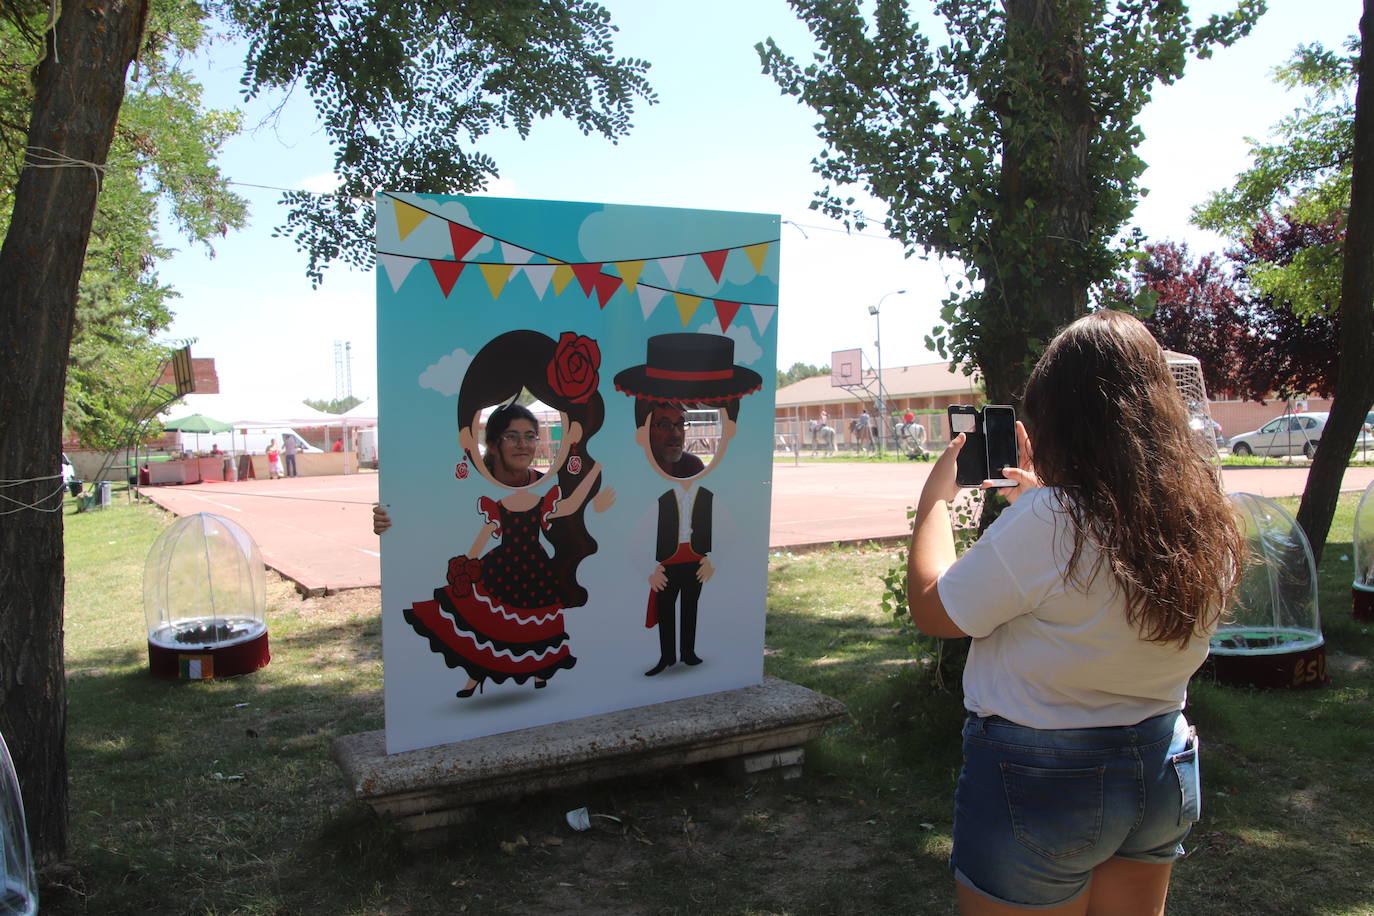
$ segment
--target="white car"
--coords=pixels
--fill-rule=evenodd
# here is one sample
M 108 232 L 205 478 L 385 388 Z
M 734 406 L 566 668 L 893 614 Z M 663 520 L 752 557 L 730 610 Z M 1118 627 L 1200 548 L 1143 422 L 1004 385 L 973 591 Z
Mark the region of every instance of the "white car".
M 1240 457 L 1252 455 L 1269 456 L 1303 455 L 1310 458 L 1315 454 L 1329 416 L 1328 412 L 1307 412 L 1287 415 L 1275 418 L 1256 430 L 1239 434 L 1230 439 L 1231 454 Z M 1362 430 L 1356 442 L 1355 449 L 1368 448 L 1374 444 L 1374 440 L 1368 431 Z

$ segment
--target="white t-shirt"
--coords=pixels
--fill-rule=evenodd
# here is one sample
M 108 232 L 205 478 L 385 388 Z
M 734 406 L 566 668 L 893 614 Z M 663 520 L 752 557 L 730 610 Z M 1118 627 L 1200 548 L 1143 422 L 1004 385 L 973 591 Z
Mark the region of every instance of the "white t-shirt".
M 980 716 L 997 715 L 1027 727 L 1047 729 L 1132 725 L 1150 717 L 1184 708 L 1187 681 L 1204 660 L 1208 649 L 1207 639 L 1191 638 L 1186 648 L 1145 641 L 1126 619 L 1123 595 L 1106 570 L 1085 587 L 1066 582 L 1063 573 L 1073 544 L 1070 519 L 1058 507 L 1053 489 L 1033 489 L 1018 499 L 938 581 L 938 593 L 951 620 L 973 639 L 964 675 L 965 708 Z M 1078 569 L 1091 571 L 1099 553 L 1085 543 Z

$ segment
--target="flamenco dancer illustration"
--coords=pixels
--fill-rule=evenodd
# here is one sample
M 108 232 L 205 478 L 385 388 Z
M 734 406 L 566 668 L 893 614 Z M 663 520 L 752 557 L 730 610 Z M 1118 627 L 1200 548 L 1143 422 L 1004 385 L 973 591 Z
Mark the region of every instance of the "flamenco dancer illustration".
M 450 559 L 446 584 L 434 590 L 432 600 L 417 602 L 403 612 L 407 621 L 451 667 L 462 667 L 469 679 L 456 695 L 464 699 L 491 682 L 532 680 L 538 690 L 559 670 L 575 666 L 564 624 L 564 610 L 585 605 L 588 592 L 576 581 L 577 566 L 598 547 L 584 525 L 583 510 L 589 498 L 595 511 L 605 511 L 614 502 L 614 491 L 600 486 L 601 465 L 590 457 L 586 445 L 604 422 L 604 404 L 597 390 L 600 355 L 596 341 L 565 331 L 557 342 L 537 331 L 517 330 L 495 337 L 475 355 L 460 390 L 458 407 L 459 441 L 465 456 L 455 475 L 463 480 L 470 459 L 477 474 L 509 491 L 498 500 L 480 496 L 476 505 L 482 524 L 468 552 Z M 513 401 L 523 387 L 567 417 L 557 464 L 545 476 L 529 467 L 539 442 L 538 422 L 529 411 L 510 402 L 492 413 L 485 428 L 486 455 L 479 459 L 476 433 L 482 408 Z M 541 486 L 556 475 L 554 484 L 541 492 Z M 550 556 L 540 535 L 555 549 Z

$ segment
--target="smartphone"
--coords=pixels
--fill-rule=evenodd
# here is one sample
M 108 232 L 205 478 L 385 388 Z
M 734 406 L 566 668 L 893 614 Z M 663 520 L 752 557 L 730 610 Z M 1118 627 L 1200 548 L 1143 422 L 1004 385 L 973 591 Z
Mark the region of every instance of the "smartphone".
M 980 410 L 970 405 L 952 405 L 946 408 L 952 437 L 963 432 L 966 436 L 966 442 L 958 457 L 956 469 L 956 484 L 962 487 L 978 487 L 987 479 L 992 487 L 1009 487 L 1017 485 L 1014 480 L 1000 476 L 1004 467 L 1018 465 L 1018 450 L 1016 438 L 1014 408 L 1002 405 L 988 405 Z
M 988 405 L 983 408 L 983 429 L 986 448 L 990 484 L 995 487 L 1007 487 L 1016 486 L 1016 482 L 1001 475 L 1004 467 L 1018 467 L 1018 450 L 1015 424 L 1016 420 L 1013 406 Z
M 971 405 L 950 405 L 947 410 L 951 439 L 962 432 L 966 437 L 966 443 L 957 457 L 956 474 L 956 485 L 963 487 L 978 487 L 987 476 L 988 470 L 986 445 L 984 440 L 983 419 L 981 412 Z

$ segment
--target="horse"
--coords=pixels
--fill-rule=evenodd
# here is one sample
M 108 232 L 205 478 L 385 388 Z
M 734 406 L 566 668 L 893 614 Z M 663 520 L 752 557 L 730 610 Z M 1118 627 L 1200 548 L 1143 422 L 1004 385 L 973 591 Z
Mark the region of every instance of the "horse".
M 836 450 L 836 432 L 834 428 L 828 425 L 824 425 L 818 421 L 812 419 L 810 427 L 813 451 L 813 458 L 823 447 L 827 454 L 834 454 Z
M 863 422 L 861 418 L 856 417 L 850 421 L 850 431 L 855 443 L 856 450 L 866 453 L 874 444 L 873 431 L 869 424 Z
M 924 448 L 927 433 L 923 425 L 914 420 L 909 423 L 901 423 L 896 426 L 896 434 L 898 443 L 907 450 L 908 457 L 913 460 L 919 459 L 924 460 L 928 458 L 928 454 Z

